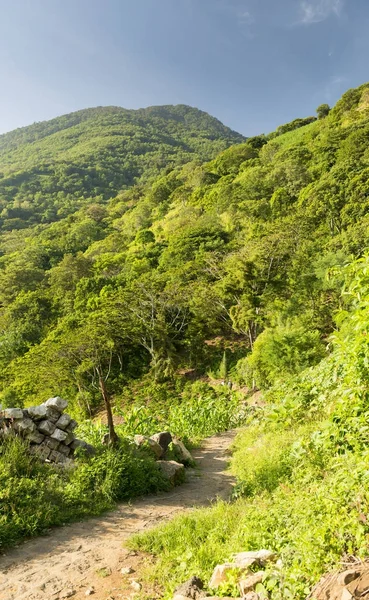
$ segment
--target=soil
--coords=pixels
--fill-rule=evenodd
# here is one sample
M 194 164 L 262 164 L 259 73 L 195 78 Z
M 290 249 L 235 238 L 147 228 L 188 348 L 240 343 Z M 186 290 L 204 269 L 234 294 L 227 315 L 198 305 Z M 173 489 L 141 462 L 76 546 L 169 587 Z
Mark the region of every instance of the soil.
M 50 530 L 48 535 L 27 541 L 0 556 L 0 600 L 62 600 L 70 597 L 76 600 L 88 597 L 87 592 L 95 600 L 118 600 L 137 597 L 137 591 L 132 586 L 132 582 L 140 583 L 140 574 L 152 557 L 126 550 L 124 543 L 131 534 L 143 531 L 194 507 L 207 505 L 217 498 L 225 499 L 229 497 L 234 481 L 227 469 L 227 457 L 236 432 L 230 431 L 205 440 L 201 448 L 193 452 L 197 465 L 197 469 L 188 469 L 186 483 L 170 492 L 140 499 L 130 504 L 122 504 L 115 510 L 100 517 Z M 143 586 L 142 592 L 152 598 L 161 598 L 160 590 Z M 131 574 L 123 575 L 120 569 L 130 567 L 134 570 Z

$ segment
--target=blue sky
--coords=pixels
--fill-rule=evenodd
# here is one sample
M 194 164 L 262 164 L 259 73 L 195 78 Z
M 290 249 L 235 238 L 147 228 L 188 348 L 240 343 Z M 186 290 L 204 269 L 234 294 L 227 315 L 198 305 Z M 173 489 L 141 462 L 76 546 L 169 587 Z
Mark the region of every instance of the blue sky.
M 334 103 L 345 90 L 369 80 L 369 0 L 0 0 L 0 132 L 91 106 L 112 105 L 135 108 L 159 104 L 188 104 L 205 110 L 244 135 L 252 135 L 273 130 L 278 125 L 296 118 L 314 114 L 316 106 L 323 102 Z

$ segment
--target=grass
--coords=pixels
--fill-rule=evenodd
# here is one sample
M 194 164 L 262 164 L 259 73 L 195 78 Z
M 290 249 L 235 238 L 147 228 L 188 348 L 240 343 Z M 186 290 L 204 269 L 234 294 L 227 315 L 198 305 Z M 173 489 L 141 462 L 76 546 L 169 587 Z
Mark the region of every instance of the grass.
M 232 469 L 239 481 L 234 502 L 218 502 L 212 508 L 196 510 L 146 533 L 134 536 L 129 542 L 132 548 L 153 554 L 157 560 L 146 574 L 147 579 L 153 579 L 163 587 L 164 598 L 170 598 L 175 587 L 193 575 L 200 576 L 207 583 L 215 565 L 230 560 L 235 552 L 265 548 L 277 552 L 282 562 L 282 570 L 271 568 L 263 585 L 268 596 L 274 600 L 305 598 L 312 586 L 326 570 L 338 564 L 344 554 L 363 556 L 367 553 L 369 530 L 365 516 L 369 511 L 369 495 L 366 491 L 369 474 L 367 458 L 349 453 L 322 463 L 319 450 L 312 445 L 313 431 L 319 427 L 320 423 L 311 423 L 295 428 L 269 426 L 264 429 L 258 424 L 238 436 L 232 461 Z M 238 594 L 232 581 L 221 590 L 223 595 Z

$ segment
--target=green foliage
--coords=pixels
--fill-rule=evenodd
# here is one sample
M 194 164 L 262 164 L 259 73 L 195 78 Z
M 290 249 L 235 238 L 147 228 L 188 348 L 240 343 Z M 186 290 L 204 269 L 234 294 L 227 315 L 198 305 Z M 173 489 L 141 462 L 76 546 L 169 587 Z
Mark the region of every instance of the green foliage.
M 324 357 L 325 349 L 318 330 L 310 330 L 305 325 L 296 322 L 285 325 L 281 325 L 274 328 L 266 328 L 259 336 L 255 342 L 252 352 L 247 359 L 248 376 L 249 382 L 255 381 L 257 387 L 269 387 L 276 382 L 299 372 L 311 365 L 317 363 Z
M 325 571 L 339 566 L 343 557 L 348 555 L 363 559 L 367 554 L 369 497 L 368 492 L 368 432 L 369 346 L 368 342 L 369 274 L 369 255 L 346 267 L 341 311 L 337 315 L 339 329 L 332 338 L 333 351 L 330 357 L 286 382 L 272 387 L 264 397 L 268 404 L 256 415 L 254 423 L 236 439 L 231 468 L 238 479 L 234 496 L 239 499 L 232 503 L 221 502 L 209 509 L 198 510 L 132 539 L 131 546 L 153 553 L 157 558 L 152 574 L 164 587 L 168 598 L 176 585 L 194 572 L 208 579 L 215 564 L 231 559 L 232 553 L 247 550 L 268 548 L 278 553 L 282 563 L 278 568 L 272 566 L 266 570 L 263 586 L 272 600 L 304 599 Z
M 329 114 L 330 110 L 331 110 L 329 105 L 325 103 L 320 105 L 319 105 L 317 109 L 316 110 L 318 118 L 319 119 L 325 118 Z
M 58 525 L 99 513 L 113 506 L 115 501 L 128 499 L 167 488 L 167 483 L 162 477 L 153 459 L 124 443 L 118 448 L 100 450 L 99 454 L 91 459 L 79 459 L 75 468 L 67 470 L 43 464 L 30 454 L 27 445 L 18 438 L 10 438 L 0 445 L 0 548 L 13 544 L 19 539 L 41 533 L 51 526 Z

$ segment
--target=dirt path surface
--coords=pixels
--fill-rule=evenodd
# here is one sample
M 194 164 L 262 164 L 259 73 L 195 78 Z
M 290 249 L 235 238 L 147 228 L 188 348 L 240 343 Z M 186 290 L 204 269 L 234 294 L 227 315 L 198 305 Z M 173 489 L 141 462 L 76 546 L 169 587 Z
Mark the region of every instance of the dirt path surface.
M 139 573 L 145 558 L 124 548 L 124 542 L 131 534 L 142 531 L 193 507 L 207 504 L 218 497 L 228 498 L 233 484 L 233 479 L 227 471 L 227 456 L 236 432 L 230 431 L 205 440 L 201 448 L 193 453 L 199 468 L 187 471 L 187 482 L 169 493 L 146 497 L 129 504 L 122 504 L 114 511 L 103 516 L 52 530 L 49 535 L 28 541 L 0 556 L 0 600 L 62 600 L 69 597 L 80 600 L 90 594 L 94 600 L 115 600 L 134 598 L 136 593 L 132 586 L 132 580 L 139 582 Z M 122 576 L 121 569 L 125 567 L 133 567 L 134 573 Z

